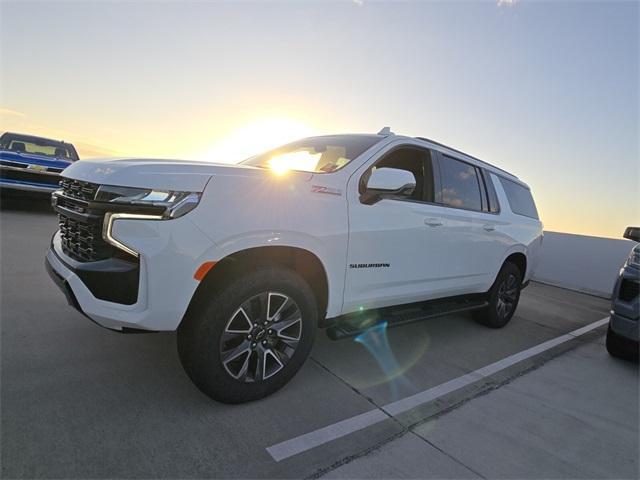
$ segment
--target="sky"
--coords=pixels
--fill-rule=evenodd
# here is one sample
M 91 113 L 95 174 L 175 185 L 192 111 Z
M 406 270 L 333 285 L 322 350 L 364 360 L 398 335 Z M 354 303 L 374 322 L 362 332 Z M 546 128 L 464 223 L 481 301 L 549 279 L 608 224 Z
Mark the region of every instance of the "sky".
M 640 224 L 639 2 L 416 1 L 406 2 L 339 1 L 309 2 L 173 2 L 11 2 L 0 0 L 0 130 L 39 134 L 75 143 L 81 157 L 118 156 L 177 158 L 232 162 L 305 135 L 377 131 L 389 125 L 395 133 L 433 138 L 511 171 L 531 186 L 546 230 L 619 238 L 627 225 Z

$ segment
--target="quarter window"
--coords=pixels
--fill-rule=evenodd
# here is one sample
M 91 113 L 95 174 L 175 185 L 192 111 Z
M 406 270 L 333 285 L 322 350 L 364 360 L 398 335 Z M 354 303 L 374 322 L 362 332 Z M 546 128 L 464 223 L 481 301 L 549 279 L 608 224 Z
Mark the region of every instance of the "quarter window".
M 440 163 L 441 177 L 440 198 L 441 203 L 453 207 L 481 211 L 483 210 L 483 206 L 479 175 L 477 168 L 472 165 L 452 158 L 447 156 L 442 156 L 442 160 Z
M 513 213 L 537 219 L 539 218 L 537 210 L 530 190 L 522 185 L 502 177 L 499 178 L 505 192 L 511 209 Z

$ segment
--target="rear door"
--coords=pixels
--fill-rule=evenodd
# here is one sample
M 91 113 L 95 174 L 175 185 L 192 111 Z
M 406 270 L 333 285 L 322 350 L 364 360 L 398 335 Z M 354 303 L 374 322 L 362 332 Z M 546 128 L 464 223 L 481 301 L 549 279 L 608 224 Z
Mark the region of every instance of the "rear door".
M 441 153 L 437 154 L 440 175 L 439 188 L 436 192 L 436 201 L 444 206 L 444 219 L 448 247 L 443 257 L 442 270 L 442 280 L 448 295 L 455 295 L 485 291 L 491 283 L 497 265 L 501 262 L 504 252 L 509 244 L 501 233 L 497 202 L 492 185 L 487 183 L 488 177 L 481 168 L 458 158 Z

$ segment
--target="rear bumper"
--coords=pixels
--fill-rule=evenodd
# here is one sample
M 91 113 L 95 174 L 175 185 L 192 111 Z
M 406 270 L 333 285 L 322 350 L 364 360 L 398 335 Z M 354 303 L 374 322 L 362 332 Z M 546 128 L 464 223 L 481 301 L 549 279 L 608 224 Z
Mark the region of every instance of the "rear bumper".
M 172 331 L 178 327 L 199 283 L 193 276 L 197 269 L 204 261 L 218 260 L 213 256 L 214 244 L 186 217 L 169 221 L 115 220 L 112 235 L 139 253 L 138 264 L 114 258 L 95 262 L 79 262 L 69 257 L 62 251 L 59 231 L 55 234 L 46 257 L 47 268 L 53 280 L 62 290 L 70 304 L 99 325 L 118 331 L 136 330 L 159 331 Z

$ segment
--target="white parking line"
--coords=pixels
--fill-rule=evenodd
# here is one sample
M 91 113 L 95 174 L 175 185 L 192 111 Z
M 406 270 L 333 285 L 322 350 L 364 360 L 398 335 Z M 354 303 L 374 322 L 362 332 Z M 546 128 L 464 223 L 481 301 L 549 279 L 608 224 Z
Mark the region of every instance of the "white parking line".
M 375 409 L 265 448 L 271 456 L 277 462 L 309 450 L 370 426 L 429 402 L 462 388 L 505 369 L 517 363 L 532 357 L 568 341 L 576 338 L 604 325 L 609 321 L 609 316 L 583 327 L 520 352 L 439 385 L 397 401 L 387 404 L 379 409 Z

